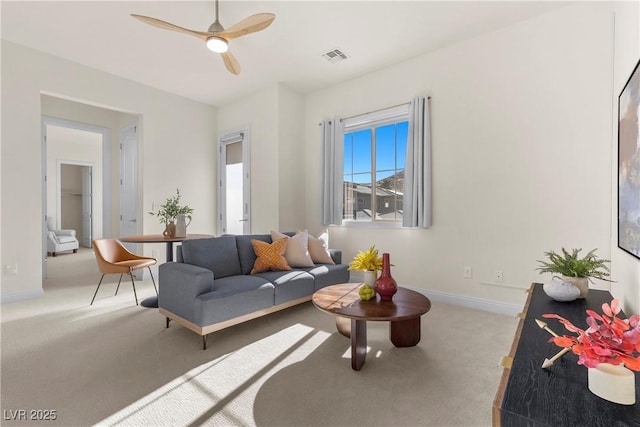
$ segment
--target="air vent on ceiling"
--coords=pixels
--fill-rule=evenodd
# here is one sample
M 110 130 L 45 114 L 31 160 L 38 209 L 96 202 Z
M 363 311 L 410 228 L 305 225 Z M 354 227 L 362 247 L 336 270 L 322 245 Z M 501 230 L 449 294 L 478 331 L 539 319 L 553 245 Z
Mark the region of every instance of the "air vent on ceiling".
M 337 48 L 336 48 L 322 55 L 327 60 L 332 63 L 338 62 L 349 58 L 344 52 Z

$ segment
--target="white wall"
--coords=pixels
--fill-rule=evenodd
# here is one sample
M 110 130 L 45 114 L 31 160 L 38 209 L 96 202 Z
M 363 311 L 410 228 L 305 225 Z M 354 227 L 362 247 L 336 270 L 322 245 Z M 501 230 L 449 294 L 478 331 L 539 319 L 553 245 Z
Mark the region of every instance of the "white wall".
M 153 201 L 162 201 L 179 187 L 186 202 L 195 209 L 193 222 L 189 231 L 193 233 L 212 233 L 215 226 L 214 218 L 216 194 L 214 185 L 215 171 L 211 161 L 215 159 L 216 113 L 214 108 L 93 69 L 2 40 L 2 148 L 2 205 L 1 209 L 2 265 L 17 263 L 19 274 L 2 276 L 2 300 L 17 296 L 26 296 L 40 293 L 42 288 L 41 246 L 35 243 L 41 241 L 43 208 L 41 198 L 41 143 L 40 138 L 41 92 L 58 95 L 102 107 L 141 115 L 139 149 L 139 180 L 141 184 L 139 215 L 143 222 L 141 233 L 161 233 L 159 225 L 147 214 Z M 152 249 L 157 249 L 159 257 L 164 257 L 164 245 L 145 245 L 144 254 L 151 255 Z
M 277 106 L 278 86 L 272 86 L 228 105 L 218 108 L 218 124 L 219 136 L 243 129 L 248 128 L 250 132 L 251 195 L 251 228 L 254 233 L 266 233 L 278 223 L 278 200 L 279 192 L 275 190 L 278 184 L 277 115 Z
M 522 304 L 529 283 L 549 279 L 534 271 L 544 251 L 566 247 L 598 248 L 599 256 L 610 257 L 611 179 L 612 146 L 611 93 L 613 46 L 613 12 L 610 4 L 584 3 L 572 5 L 312 94 L 306 97 L 307 219 L 310 229 L 320 229 L 320 120 L 353 115 L 405 102 L 417 95 L 431 95 L 433 150 L 433 226 L 426 230 L 331 227 L 331 246 L 341 248 L 346 262 L 360 250 L 375 244 L 383 252 L 391 253 L 392 272 L 401 285 L 511 304 Z M 495 269 L 504 271 L 504 284 L 492 284 Z M 463 279 L 464 265 L 473 267 L 473 279 Z
M 251 179 L 251 224 L 253 233 L 268 233 L 271 229 L 291 231 L 304 225 L 304 165 L 302 160 L 304 151 L 302 123 L 304 119 L 304 108 L 301 96 L 282 85 L 274 85 L 228 105 L 220 107 L 218 111 L 218 127 L 220 136 L 246 127 L 250 129 Z
M 279 219 L 278 230 L 285 231 L 293 231 L 306 228 L 305 215 L 305 184 L 306 180 L 304 130 L 304 98 L 300 95 L 283 85 L 279 85 L 278 111 L 279 135 L 278 139 L 279 161 Z
M 612 152 L 617 155 L 612 156 L 612 208 L 611 212 L 612 224 L 611 256 L 612 264 L 612 277 L 618 282 L 612 286 L 612 294 L 616 297 L 622 299 L 626 313 L 640 313 L 640 261 L 618 248 L 617 199 L 618 168 L 617 149 L 618 96 L 640 57 L 640 2 L 616 2 L 615 7 L 615 54 L 613 84 L 613 115 Z

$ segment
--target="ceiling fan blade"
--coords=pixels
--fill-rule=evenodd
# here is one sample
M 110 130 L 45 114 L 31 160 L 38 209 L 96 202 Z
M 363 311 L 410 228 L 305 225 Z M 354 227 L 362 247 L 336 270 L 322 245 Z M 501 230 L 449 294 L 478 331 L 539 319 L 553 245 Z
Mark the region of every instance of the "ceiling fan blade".
M 235 38 L 262 30 L 269 26 L 275 18 L 275 14 L 269 13 L 260 13 L 248 17 L 224 31 L 216 32 L 215 35 L 229 39 Z
M 234 55 L 232 55 L 230 51 L 228 51 L 221 54 L 223 60 L 226 67 L 228 71 L 235 75 L 237 75 L 240 73 L 241 69 L 240 65 L 236 59 Z
M 177 25 L 154 18 L 135 14 L 131 14 L 131 16 L 141 21 L 153 26 L 160 28 L 174 31 L 194 36 L 199 38 L 205 41 L 214 34 L 212 33 L 192 30 L 181 27 Z

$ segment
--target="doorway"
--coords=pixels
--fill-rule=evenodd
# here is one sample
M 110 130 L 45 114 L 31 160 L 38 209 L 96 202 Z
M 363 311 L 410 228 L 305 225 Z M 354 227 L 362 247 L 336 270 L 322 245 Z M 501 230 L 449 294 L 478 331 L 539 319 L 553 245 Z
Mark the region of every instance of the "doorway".
M 108 184 L 110 173 L 108 166 L 110 162 L 110 130 L 77 122 L 43 116 L 42 122 L 43 142 L 43 202 L 44 210 L 43 221 L 48 221 L 51 226 L 56 229 L 68 228 L 76 230 L 76 235 L 82 246 L 90 248 L 92 239 L 102 237 L 110 224 L 108 213 L 110 209 Z M 47 255 L 46 234 L 47 226 L 43 223 L 43 245 L 42 249 L 43 269 L 43 279 L 47 279 Z
M 57 216 L 61 219 L 61 229 L 72 229 L 76 231 L 76 236 L 81 246 L 88 248 L 92 248 L 93 230 L 93 188 L 92 181 L 94 164 L 59 162 L 59 175 L 57 196 L 60 202 L 58 204 L 60 211 Z
M 219 183 L 220 229 L 223 234 L 251 234 L 250 184 L 249 143 L 250 138 L 248 129 L 227 134 L 220 138 Z

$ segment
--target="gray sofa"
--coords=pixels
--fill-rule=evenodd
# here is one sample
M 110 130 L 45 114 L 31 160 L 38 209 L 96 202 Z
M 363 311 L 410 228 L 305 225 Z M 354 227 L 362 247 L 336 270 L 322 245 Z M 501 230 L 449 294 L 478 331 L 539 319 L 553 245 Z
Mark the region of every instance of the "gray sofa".
M 317 290 L 329 285 L 349 281 L 348 265 L 341 263 L 341 251 L 329 250 L 335 264 L 317 264 L 313 267 L 303 268 L 294 268 L 290 271 L 270 271 L 254 274 L 249 274 L 257 258 L 250 240 L 255 239 L 272 244 L 271 236 L 267 234 L 253 235 L 227 235 L 213 238 L 186 240 L 178 248 L 177 261 L 159 265 L 159 292 L 158 301 L 160 313 L 166 317 L 166 327 L 172 319 L 202 336 L 204 350 L 207 345 L 206 337 L 209 333 L 311 300 L 312 294 Z M 294 233 L 285 233 L 290 236 Z

